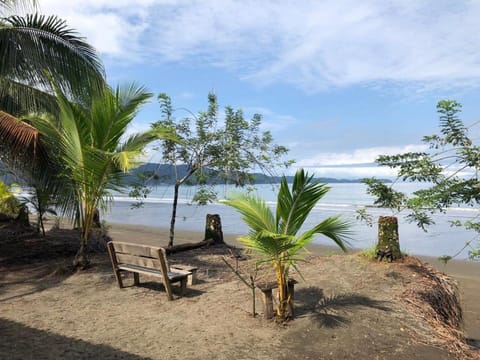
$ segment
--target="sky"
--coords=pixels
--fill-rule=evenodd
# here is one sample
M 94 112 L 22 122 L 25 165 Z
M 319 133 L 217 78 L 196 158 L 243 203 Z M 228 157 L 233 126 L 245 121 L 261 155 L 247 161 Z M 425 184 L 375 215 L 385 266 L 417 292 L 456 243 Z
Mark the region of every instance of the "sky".
M 291 172 L 300 166 L 323 177 L 358 178 L 369 176 L 384 177 L 394 175 L 389 169 L 379 168 L 372 164 L 378 155 L 425 150 L 420 138 L 438 131 L 437 101 L 444 99 L 455 99 L 464 105 L 461 117 L 467 125 L 480 120 L 480 1 L 414 0 L 391 1 L 385 0 L 297 0 L 187 0 L 39 0 L 40 12 L 47 15 L 54 14 L 64 19 L 96 48 L 105 66 L 108 82 L 113 85 L 137 82 L 156 94 L 164 92 L 170 95 L 176 108 L 186 108 L 195 113 L 207 108 L 207 93 L 216 92 L 221 106 L 241 107 L 248 118 L 257 113 L 263 114 L 263 130 L 270 130 L 276 142 L 290 148 L 289 158 L 297 160 Z M 161 117 L 157 101 L 153 100 L 138 116 L 131 131 L 144 130 Z M 189 115 L 179 109 L 177 118 Z

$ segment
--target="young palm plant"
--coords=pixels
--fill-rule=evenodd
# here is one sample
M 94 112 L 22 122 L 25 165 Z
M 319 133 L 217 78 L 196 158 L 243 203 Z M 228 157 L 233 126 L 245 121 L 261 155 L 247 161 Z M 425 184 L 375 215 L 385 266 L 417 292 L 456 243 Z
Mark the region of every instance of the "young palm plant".
M 240 240 L 247 250 L 251 250 L 258 258 L 258 263 L 270 263 L 273 267 L 278 287 L 277 318 L 281 321 L 288 319 L 291 299 L 288 287 L 289 270 L 292 265 L 298 272 L 297 261 L 301 260 L 300 254 L 313 239 L 316 234 L 322 234 L 333 240 L 341 249 L 345 251 L 350 228 L 350 224 L 337 216 L 329 217 L 310 229 L 299 234 L 301 228 L 311 211 L 321 198 L 328 192 L 329 188 L 305 173 L 303 169 L 299 169 L 295 175 L 291 190 L 284 175 L 282 179 L 277 199 L 276 214 L 272 213 L 265 201 L 251 194 L 242 194 L 225 201 L 226 204 L 236 209 L 250 229 L 249 234 Z
M 135 160 L 140 155 L 147 144 L 168 134 L 167 129 L 157 129 L 130 136 L 124 141 L 127 129 L 139 109 L 151 96 L 141 87 L 131 85 L 123 88 L 117 87 L 114 91 L 108 88 L 94 98 L 88 106 L 70 102 L 58 88 L 56 90 L 58 106 L 60 113 L 58 119 L 51 116 L 35 116 L 28 119 L 40 133 L 40 139 L 50 150 L 51 161 L 62 171 L 56 174 L 56 181 L 64 184 L 58 188 L 64 203 L 59 207 L 72 216 L 78 215 L 82 231 L 80 247 L 73 264 L 82 268 L 88 266 L 87 247 L 94 216 L 98 208 L 105 209 L 111 197 L 110 190 L 121 190 L 123 186 L 121 180 L 122 174 L 139 165 Z

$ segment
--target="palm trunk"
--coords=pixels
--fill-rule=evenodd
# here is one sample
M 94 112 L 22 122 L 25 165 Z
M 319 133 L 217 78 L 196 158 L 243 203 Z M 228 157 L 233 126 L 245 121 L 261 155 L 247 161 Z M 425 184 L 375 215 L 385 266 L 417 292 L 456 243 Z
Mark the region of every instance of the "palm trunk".
M 90 262 L 88 258 L 88 244 L 90 229 L 92 224 L 95 206 L 86 205 L 84 211 L 84 221 L 83 223 L 79 250 L 76 255 L 73 263 L 74 267 L 77 267 L 83 269 L 87 268 Z
M 288 316 L 289 300 L 288 287 L 287 280 L 285 274 L 285 269 L 282 263 L 276 266 L 276 272 L 278 291 L 278 300 L 279 302 L 277 308 L 277 316 L 279 321 L 285 321 Z

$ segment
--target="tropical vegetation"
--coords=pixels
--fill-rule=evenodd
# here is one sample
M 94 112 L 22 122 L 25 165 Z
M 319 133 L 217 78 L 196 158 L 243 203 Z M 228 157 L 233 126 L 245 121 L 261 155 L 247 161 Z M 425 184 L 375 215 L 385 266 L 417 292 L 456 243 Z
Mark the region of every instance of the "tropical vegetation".
M 437 105 L 440 129 L 440 133 L 422 137 L 429 150 L 424 152 L 414 152 L 392 155 L 380 155 L 376 161 L 380 166 L 387 166 L 397 170 L 398 179 L 404 181 L 415 181 L 425 183 L 428 188 L 414 192 L 413 197 L 409 199 L 403 194 L 399 194 L 393 190 L 375 191 L 374 185 L 378 187 L 378 181 L 370 181 L 369 186 L 371 193 L 377 197 L 376 203 L 393 205 L 388 199 L 402 199 L 393 206 L 409 210 L 407 220 L 414 222 L 423 229 L 428 225 L 434 224 L 430 214 L 452 206 L 466 205 L 476 208 L 480 203 L 480 182 L 478 178 L 480 167 L 480 146 L 474 142 L 475 138 L 470 135 L 471 127 L 478 125 L 466 126 L 459 117 L 462 105 L 454 100 L 442 100 Z M 441 258 L 446 261 L 468 248 L 471 259 L 480 259 L 480 242 L 475 249 L 474 243 L 480 238 L 480 222 L 476 220 L 478 216 L 471 220 L 463 222 L 459 220 L 451 221 L 452 227 L 461 226 L 474 233 L 471 239 L 467 239 L 457 254 L 446 255 Z
M 36 1 L 1 0 L 0 6 L 0 161 L 22 173 L 22 177 L 36 178 L 38 174 L 32 174 L 42 169 L 38 164 L 44 162 L 43 151 L 38 141 L 37 129 L 17 118 L 32 112 L 48 112 L 56 116 L 59 112 L 52 86 L 54 82 L 71 101 L 88 103 L 90 96 L 105 86 L 103 66 L 97 53 L 89 44 L 62 20 L 55 16 L 46 16 L 35 13 Z M 15 15 L 19 9 L 35 12 L 24 16 Z
M 11 190 L 12 189 L 0 180 L 0 213 L 4 214 L 8 216 L 13 217 L 17 215 L 20 205 L 18 201 Z
M 216 95 L 211 92 L 208 96 L 208 109 L 197 114 L 188 112 L 189 116 L 179 119 L 174 118 L 174 110 L 170 96 L 163 93 L 158 96 L 163 119 L 153 124 L 153 127 L 167 127 L 174 128 L 181 141 L 174 141 L 167 139 L 162 141 L 162 159 L 164 163 L 173 165 L 175 173 L 174 193 L 170 226 L 170 233 L 169 246 L 173 246 L 179 187 L 194 177 L 200 188 L 193 200 L 201 204 L 205 204 L 214 200 L 217 194 L 213 191 L 211 185 L 216 179 L 226 184 L 234 184 L 239 187 L 254 183 L 254 178 L 251 174 L 251 169 L 257 169 L 265 173 L 272 173 L 274 168 L 281 166 L 288 166 L 289 162 L 281 162 L 282 157 L 289 151 L 286 147 L 275 144 L 269 131 L 260 131 L 262 117 L 258 114 L 253 115 L 251 120 L 244 119 L 243 110 L 226 107 L 224 115 L 221 119 Z M 185 174 L 181 177 L 177 169 L 178 164 L 186 168 Z
M 74 264 L 84 267 L 88 264 L 87 251 L 88 241 L 95 213 L 99 207 L 105 209 L 110 198 L 109 191 L 123 189 L 122 174 L 139 165 L 138 158 L 145 146 L 161 136 L 167 136 L 167 131 L 161 128 L 127 136 L 127 129 L 139 109 L 152 95 L 144 89 L 133 84 L 125 87 L 118 87 L 114 90 L 107 87 L 96 95 L 88 106 L 69 101 L 59 88 L 56 88 L 57 104 L 59 111 L 58 118 L 46 113 L 28 117 L 28 121 L 39 131 L 41 143 L 48 149 L 48 158 L 54 170 L 51 174 L 59 190 L 55 205 L 79 220 L 82 231 L 80 248 Z
M 328 191 L 329 187 L 305 173 L 303 169 L 299 169 L 295 175 L 291 189 L 284 175 L 281 182 L 277 197 L 277 204 L 275 214 L 264 200 L 252 194 L 240 194 L 223 202 L 236 209 L 242 216 L 243 221 L 251 228 L 249 234 L 239 239 L 246 248 L 257 256 L 258 265 L 270 264 L 274 272 L 278 288 L 277 318 L 282 321 L 288 318 L 291 299 L 288 284 L 291 266 L 298 272 L 297 262 L 302 260 L 301 253 L 305 251 L 305 247 L 312 241 L 315 235 L 320 234 L 329 238 L 344 251 L 350 234 L 350 224 L 339 216 L 328 217 L 310 229 L 302 230 L 302 226 L 315 206 Z

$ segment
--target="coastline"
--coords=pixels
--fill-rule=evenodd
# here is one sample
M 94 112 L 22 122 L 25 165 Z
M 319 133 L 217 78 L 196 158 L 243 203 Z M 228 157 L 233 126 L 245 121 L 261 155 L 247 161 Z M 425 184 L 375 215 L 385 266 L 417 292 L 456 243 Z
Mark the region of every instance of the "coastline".
M 478 301 L 478 294 L 480 294 L 480 263 L 467 260 L 452 260 L 446 265 L 441 262 L 437 258 L 425 256 L 417 256 L 413 254 L 412 255 L 431 265 L 438 270 L 452 277 L 458 281 L 460 290 L 462 307 L 464 314 L 464 325 L 466 336 L 480 344 L 480 301 Z M 168 245 L 169 232 L 169 228 L 126 224 L 107 222 L 108 232 L 109 236 L 114 240 L 135 242 L 164 247 Z M 179 244 L 193 242 L 197 242 L 203 240 L 203 233 L 198 231 L 175 230 L 175 244 Z M 308 251 L 313 254 L 326 256 L 340 254 L 344 253 L 337 247 L 324 245 L 315 243 L 308 246 Z M 242 245 L 237 241 L 238 235 L 228 234 L 224 234 L 224 239 L 227 244 L 239 247 Z M 357 253 L 362 250 L 357 249 L 351 249 L 349 253 Z

